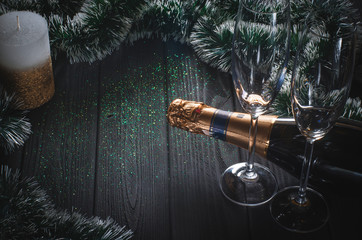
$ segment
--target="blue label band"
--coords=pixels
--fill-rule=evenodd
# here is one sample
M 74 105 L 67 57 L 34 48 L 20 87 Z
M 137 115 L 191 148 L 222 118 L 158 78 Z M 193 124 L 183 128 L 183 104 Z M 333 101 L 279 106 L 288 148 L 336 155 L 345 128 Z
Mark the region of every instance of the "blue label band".
M 227 129 L 230 118 L 232 114 L 232 112 L 229 112 L 220 110 L 216 110 L 213 115 L 211 120 L 209 132 L 211 133 L 211 136 L 217 139 L 223 140 L 225 141 L 226 139 Z

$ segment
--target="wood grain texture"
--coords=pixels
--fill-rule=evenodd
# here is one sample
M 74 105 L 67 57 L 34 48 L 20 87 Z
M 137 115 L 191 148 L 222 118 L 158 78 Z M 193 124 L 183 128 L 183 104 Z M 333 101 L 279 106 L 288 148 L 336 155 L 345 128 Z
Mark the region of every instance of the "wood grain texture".
M 28 116 L 31 120 L 33 133 L 23 148 L 22 173 L 26 176 L 34 176 L 51 197 L 58 207 L 78 210 L 91 216 L 93 212 L 93 205 L 94 185 L 96 137 L 97 129 L 96 123 L 97 119 L 98 77 L 98 64 L 79 64 L 69 65 L 63 58 L 54 63 L 54 69 L 56 92 L 53 98 L 43 106 L 30 112 Z
M 362 207 L 361 203 L 362 199 L 362 195 L 361 188 L 357 188 L 347 191 L 332 187 L 330 188 L 314 188 L 318 191 L 323 195 L 327 202 L 328 206 L 330 210 L 330 218 L 327 224 L 328 231 L 330 232 L 330 239 L 336 240 L 341 239 L 357 239 L 361 238 L 362 220 L 361 222 Z M 345 186 L 348 187 L 348 182 L 344 182 Z
M 97 179 L 95 193 L 95 214 L 104 217 L 110 216 L 118 221 L 122 225 L 126 225 L 135 232 L 135 239 L 170 239 L 169 229 L 168 170 L 168 164 L 165 99 L 164 88 L 165 88 L 163 50 L 164 44 L 159 41 L 145 43 L 139 42 L 133 48 L 127 49 L 104 60 L 101 67 L 101 82 L 100 117 L 98 143 Z

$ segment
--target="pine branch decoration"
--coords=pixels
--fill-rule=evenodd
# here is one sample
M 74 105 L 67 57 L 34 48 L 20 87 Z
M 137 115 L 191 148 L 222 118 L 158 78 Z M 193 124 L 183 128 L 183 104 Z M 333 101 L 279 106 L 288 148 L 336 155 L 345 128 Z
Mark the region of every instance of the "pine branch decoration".
M 145 6 L 141 15 L 134 23 L 126 40 L 129 44 L 130 43 L 143 38 L 153 38 L 158 37 L 165 41 L 170 39 L 188 44 L 191 32 L 197 20 L 198 19 L 205 14 L 207 1 L 205 0 L 174 0 L 170 1 L 158 0 L 150 1 Z
M 23 145 L 28 138 L 31 133 L 31 125 L 28 119 L 25 117 L 27 112 L 26 111 L 14 110 L 20 106 L 21 106 L 21 102 L 16 99 L 14 95 L 10 95 L 0 86 L 0 146 L 6 153 L 11 152 L 18 147 Z
M 133 19 L 140 14 L 144 0 L 129 0 L 125 1 L 117 0 L 95 0 L 93 1 L 85 2 L 80 11 L 72 19 L 68 16 L 64 18 L 58 15 L 50 15 L 49 20 L 50 29 L 49 33 L 51 41 L 50 40 L 54 55 L 59 51 L 65 51 L 71 63 L 78 62 L 92 62 L 102 59 L 113 52 L 125 40 L 132 25 Z
M 361 99 L 357 98 L 349 98 L 346 103 L 343 115 L 343 117 L 350 119 L 361 121 L 362 121 L 362 108 Z
M 234 21 L 229 20 L 216 27 L 212 24 L 209 23 L 210 20 L 204 17 L 205 18 L 200 19 L 196 25 L 195 25 L 193 33 L 191 35 L 191 43 L 196 53 L 200 58 L 202 60 L 207 63 L 211 66 L 219 69 L 226 72 L 230 71 L 231 63 L 231 47 L 234 25 Z
M 53 54 L 64 51 L 72 62 L 92 62 L 102 59 L 116 49 L 124 41 L 131 43 L 142 38 L 160 37 L 164 40 L 171 39 L 182 42 L 190 43 L 201 59 L 214 66 L 218 65 L 220 70 L 229 71 L 230 67 L 230 54 L 233 22 L 238 6 L 238 0 L 171 0 L 167 1 L 161 0 L 84 0 L 80 1 L 72 0 L 21 0 L 17 1 L 5 0 L 0 3 L 0 14 L 12 10 L 28 10 L 40 13 L 48 18 L 50 29 L 50 36 Z M 357 12 L 348 0 L 312 0 L 302 1 L 292 0 L 291 11 L 293 25 L 298 25 L 306 18 L 308 13 L 314 12 L 318 19 L 323 19 L 322 23 L 328 27 L 333 26 L 337 22 L 349 22 L 358 20 Z M 249 1 L 254 4 L 259 1 Z M 218 63 L 223 63 L 221 68 Z
M 132 237 L 132 232 L 121 227 L 110 218 L 103 220 L 97 217 L 88 218 L 76 212 L 70 212 L 55 209 L 55 207 L 48 195 L 41 188 L 36 181 L 30 178 L 21 179 L 18 170 L 14 172 L 6 166 L 0 166 L 0 239 L 82 239 L 127 240 Z

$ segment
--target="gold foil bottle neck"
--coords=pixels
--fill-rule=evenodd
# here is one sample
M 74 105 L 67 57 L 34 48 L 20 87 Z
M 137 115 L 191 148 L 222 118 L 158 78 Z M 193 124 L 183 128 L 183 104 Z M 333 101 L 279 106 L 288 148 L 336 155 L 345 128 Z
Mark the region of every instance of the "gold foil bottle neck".
M 170 125 L 194 133 L 202 133 L 202 128 L 198 128 L 198 121 L 202 111 L 203 107 L 207 105 L 200 102 L 187 101 L 180 99 L 175 99 L 170 105 L 168 109 L 167 116 L 168 121 Z
M 233 112 L 234 113 L 227 112 L 208 106 L 201 102 L 190 101 L 179 99 L 175 99 L 170 105 L 168 111 L 167 118 L 170 125 L 194 133 L 202 134 L 214 137 L 220 136 L 221 131 L 223 135 L 221 139 L 245 149 L 248 149 L 249 138 L 250 115 L 241 113 Z M 274 123 L 278 116 L 272 116 L 259 116 L 258 129 L 255 152 L 265 157 L 267 153 L 271 131 Z M 225 125 L 215 126 L 215 119 L 220 119 L 221 116 L 224 120 Z M 228 116 L 226 121 L 226 116 Z

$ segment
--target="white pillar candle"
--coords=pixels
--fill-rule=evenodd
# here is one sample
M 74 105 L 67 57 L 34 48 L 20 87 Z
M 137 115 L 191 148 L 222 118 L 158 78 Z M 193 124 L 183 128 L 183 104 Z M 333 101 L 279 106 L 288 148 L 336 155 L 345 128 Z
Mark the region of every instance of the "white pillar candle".
M 47 22 L 43 17 L 35 13 L 24 11 L 8 12 L 0 17 L 0 78 L 4 83 L 6 89 L 15 93 L 18 98 L 24 103 L 21 109 L 32 109 L 40 106 L 49 100 L 54 94 L 54 84 L 52 66 L 50 54 L 50 49 Z

